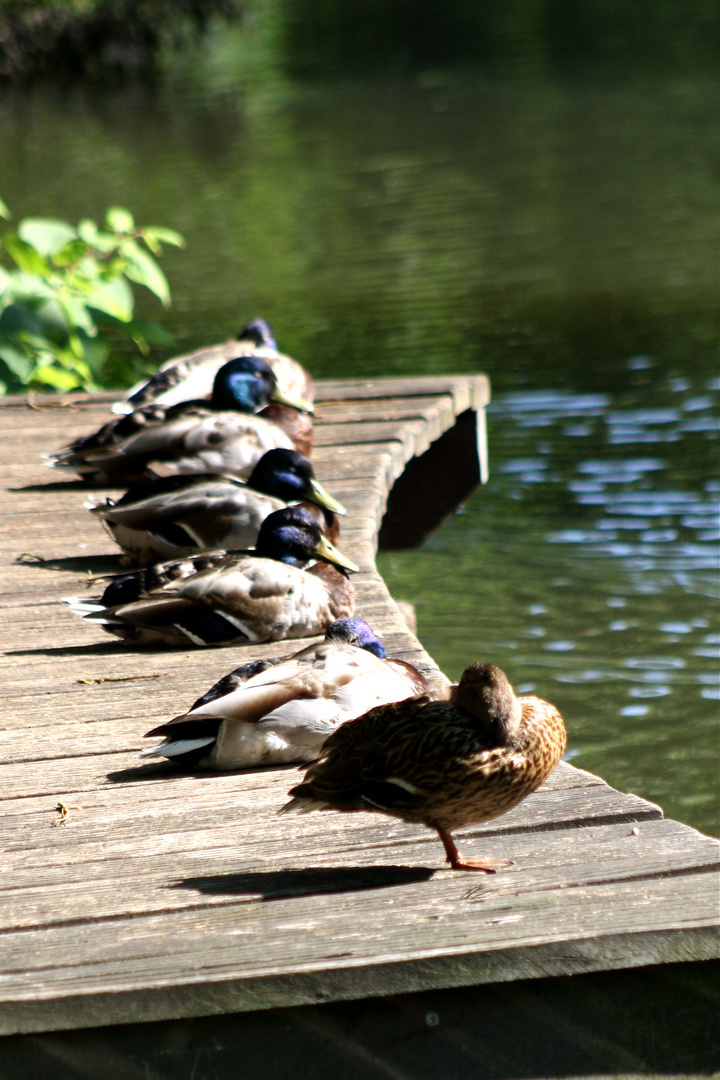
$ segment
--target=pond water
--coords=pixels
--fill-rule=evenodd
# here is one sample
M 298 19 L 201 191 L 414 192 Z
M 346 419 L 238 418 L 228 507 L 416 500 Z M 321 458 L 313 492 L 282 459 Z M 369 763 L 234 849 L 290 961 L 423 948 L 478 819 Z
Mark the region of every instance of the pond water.
M 718 269 L 716 84 L 709 76 L 555 81 L 533 71 L 496 73 L 460 72 L 294 83 L 259 62 L 237 73 L 237 41 L 225 33 L 179 63 L 157 90 L 4 92 L 0 97 L 0 194 L 17 216 L 42 215 L 78 220 L 116 204 L 129 207 L 140 222 L 176 227 L 189 245 L 162 258 L 173 292 L 173 309 L 163 316 L 144 298 L 140 310 L 176 334 L 175 352 L 225 339 L 257 313 L 271 320 L 280 344 L 320 377 L 486 371 L 493 382 L 490 483 L 419 550 L 380 555 L 379 568 L 396 596 L 416 603 L 420 639 L 452 678 L 476 658 L 506 667 L 516 687 L 554 700 L 568 720 L 571 759 L 619 786 L 660 802 L 667 814 L 717 833 L 720 764 L 718 578 Z

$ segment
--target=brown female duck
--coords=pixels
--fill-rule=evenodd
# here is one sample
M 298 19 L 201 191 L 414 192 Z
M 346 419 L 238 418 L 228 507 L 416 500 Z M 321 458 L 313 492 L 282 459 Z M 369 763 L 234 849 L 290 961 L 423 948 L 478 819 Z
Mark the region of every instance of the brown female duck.
M 344 724 L 324 742 L 319 760 L 308 768 L 304 782 L 290 790 L 293 797 L 280 812 L 308 812 L 313 810 L 376 811 L 436 829 L 443 845 L 452 869 L 494 871 L 506 864 L 466 859 L 459 854 L 451 835 L 456 829 L 485 822 L 510 810 L 542 783 L 561 758 L 566 746 L 566 729 L 556 707 L 537 697 L 517 697 L 503 671 L 491 664 L 475 664 L 467 668 L 448 701 L 434 702 L 423 696 L 372 709 L 362 717 Z

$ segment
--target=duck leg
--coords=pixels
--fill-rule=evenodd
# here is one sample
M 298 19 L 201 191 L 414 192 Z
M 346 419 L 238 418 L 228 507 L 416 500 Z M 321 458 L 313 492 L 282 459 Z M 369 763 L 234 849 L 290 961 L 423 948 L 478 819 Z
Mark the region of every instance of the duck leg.
M 451 868 L 459 870 L 482 871 L 489 873 L 495 873 L 500 869 L 508 865 L 507 861 L 496 861 L 465 859 L 459 853 L 449 831 L 438 827 L 437 831 L 445 850 L 446 856 Z

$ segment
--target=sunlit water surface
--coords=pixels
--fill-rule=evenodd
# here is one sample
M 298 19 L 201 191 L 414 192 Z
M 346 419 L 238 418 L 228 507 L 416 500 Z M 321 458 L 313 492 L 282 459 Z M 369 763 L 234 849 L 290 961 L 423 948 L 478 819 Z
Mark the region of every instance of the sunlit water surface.
M 571 759 L 619 786 L 658 801 L 669 815 L 717 833 L 719 752 L 717 556 L 718 550 L 717 212 L 716 84 L 684 79 L 648 84 L 555 83 L 537 78 L 430 73 L 405 79 L 293 84 L 271 69 L 237 75 L 232 42 L 216 38 L 208 51 L 189 58 L 157 92 L 33 92 L 0 94 L 1 195 L 18 217 L 36 214 L 79 220 L 117 203 L 131 208 L 139 221 L 178 228 L 188 239 L 187 251 L 165 253 L 175 305 L 161 320 L 176 334 L 176 351 L 223 340 L 256 313 L 271 319 L 281 345 L 320 377 L 486 371 L 495 388 L 490 420 L 491 480 L 421 550 L 380 555 L 379 567 L 396 596 L 416 603 L 420 638 L 450 677 L 476 658 L 500 663 L 521 691 L 533 691 L 556 702 L 568 720 Z M 143 300 L 140 313 L 158 319 L 157 308 Z
M 447 673 L 457 678 L 466 664 L 483 657 L 509 670 L 518 690 L 547 697 L 561 708 L 570 730 L 569 759 L 620 786 L 657 801 L 671 815 L 713 831 L 717 829 L 719 689 L 717 667 L 720 640 L 717 602 L 720 481 L 694 473 L 692 447 L 696 440 L 717 447 L 720 385 L 714 378 L 694 387 L 686 378 L 663 379 L 646 357 L 635 357 L 628 364 L 638 375 L 635 393 L 580 394 L 545 390 L 501 394 L 491 409 L 490 440 L 494 460 L 490 482 L 418 552 L 382 555 L 378 565 L 396 594 L 416 601 L 420 638 Z

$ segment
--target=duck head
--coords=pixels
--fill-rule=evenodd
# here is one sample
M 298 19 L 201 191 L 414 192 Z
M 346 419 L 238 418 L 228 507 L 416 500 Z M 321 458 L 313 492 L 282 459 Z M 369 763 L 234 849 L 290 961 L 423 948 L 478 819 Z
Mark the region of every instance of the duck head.
M 265 519 L 261 526 L 255 549 L 256 556 L 274 559 L 300 568 L 313 559 L 321 559 L 345 570 L 358 571 L 358 567 L 338 550 L 323 534 L 321 527 L 311 513 L 299 506 L 292 506 L 274 512 Z
M 249 486 L 258 491 L 281 499 L 287 502 L 304 501 L 312 502 L 334 513 L 345 515 L 346 509 L 327 492 L 315 477 L 312 464 L 305 456 L 293 450 L 277 448 L 266 452 L 256 465 L 247 482 Z
M 380 659 L 385 659 L 387 654 L 382 642 L 378 639 L 371 627 L 362 619 L 353 617 L 336 620 L 326 631 L 325 640 L 329 642 L 342 642 L 356 646 L 372 653 Z
M 312 412 L 312 406 L 301 398 L 293 399 L 279 389 L 275 375 L 267 361 L 257 356 L 244 356 L 229 360 L 217 372 L 213 385 L 211 404 L 215 410 L 235 410 L 243 412 L 256 412 L 265 407 L 272 401 L 304 411 Z
M 265 347 L 277 351 L 277 345 L 270 325 L 264 320 L 260 318 L 256 318 L 247 323 L 237 336 L 237 341 L 250 342 L 256 346 Z
M 497 745 L 505 745 L 511 741 L 519 729 L 522 713 L 521 705 L 505 673 L 496 665 L 475 663 L 465 670 L 458 685 L 453 694 L 453 701 L 461 709 L 473 716 Z

